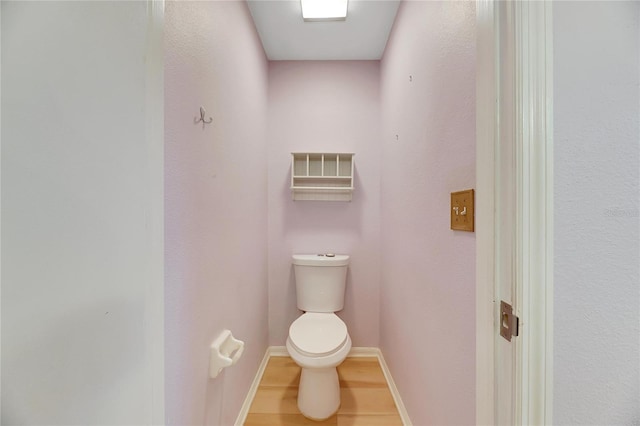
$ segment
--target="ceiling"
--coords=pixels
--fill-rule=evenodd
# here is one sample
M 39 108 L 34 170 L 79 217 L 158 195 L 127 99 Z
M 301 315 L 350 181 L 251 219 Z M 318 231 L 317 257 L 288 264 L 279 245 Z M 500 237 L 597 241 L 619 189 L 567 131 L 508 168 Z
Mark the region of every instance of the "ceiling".
M 342 21 L 305 22 L 302 17 L 300 0 L 248 0 L 248 4 L 265 51 L 269 60 L 377 60 L 381 58 L 394 21 L 400 0 L 349 0 L 347 19 Z

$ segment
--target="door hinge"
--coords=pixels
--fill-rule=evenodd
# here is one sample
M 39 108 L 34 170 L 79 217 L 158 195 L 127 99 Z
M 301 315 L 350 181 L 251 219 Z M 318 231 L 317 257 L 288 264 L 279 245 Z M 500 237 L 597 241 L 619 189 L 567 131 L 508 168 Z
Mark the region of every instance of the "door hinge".
M 508 341 L 511 341 L 512 336 L 518 336 L 519 332 L 519 318 L 513 313 L 513 309 L 511 305 L 501 300 L 500 309 L 500 335 Z

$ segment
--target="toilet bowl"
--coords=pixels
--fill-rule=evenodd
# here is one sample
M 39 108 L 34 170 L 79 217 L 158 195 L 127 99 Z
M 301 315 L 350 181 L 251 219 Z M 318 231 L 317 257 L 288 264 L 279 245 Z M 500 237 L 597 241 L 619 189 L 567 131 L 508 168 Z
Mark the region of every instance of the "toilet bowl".
M 302 368 L 298 392 L 298 407 L 304 416 L 314 420 L 323 420 L 336 413 L 340 405 L 340 389 L 336 366 L 343 362 L 351 348 L 351 340 L 344 322 L 335 313 L 328 313 L 308 312 L 303 314 L 291 324 L 286 344 L 287 350 L 293 360 Z

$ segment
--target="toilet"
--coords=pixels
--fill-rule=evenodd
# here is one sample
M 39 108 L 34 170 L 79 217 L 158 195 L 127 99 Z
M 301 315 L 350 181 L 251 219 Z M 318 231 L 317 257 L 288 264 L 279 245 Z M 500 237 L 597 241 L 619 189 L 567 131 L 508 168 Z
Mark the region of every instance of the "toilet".
M 340 405 L 340 388 L 336 367 L 342 363 L 351 349 L 351 341 L 346 325 L 335 313 L 343 309 L 346 284 L 346 275 L 350 256 L 328 254 L 314 255 L 293 255 L 293 261 L 296 286 L 297 307 L 305 312 L 291 324 L 286 344 L 287 351 L 293 360 L 302 368 L 297 398 L 298 408 L 304 416 L 313 420 L 323 420 L 336 413 Z

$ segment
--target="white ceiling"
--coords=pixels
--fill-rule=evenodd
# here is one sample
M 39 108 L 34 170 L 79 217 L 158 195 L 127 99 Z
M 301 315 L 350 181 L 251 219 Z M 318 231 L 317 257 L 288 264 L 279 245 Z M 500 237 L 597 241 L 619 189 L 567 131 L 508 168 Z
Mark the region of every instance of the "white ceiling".
M 268 59 L 273 60 L 376 60 L 381 59 L 391 29 L 394 21 L 400 0 L 349 0 L 347 17 L 345 21 L 305 22 L 302 17 L 300 0 L 248 0 L 248 4 Z

